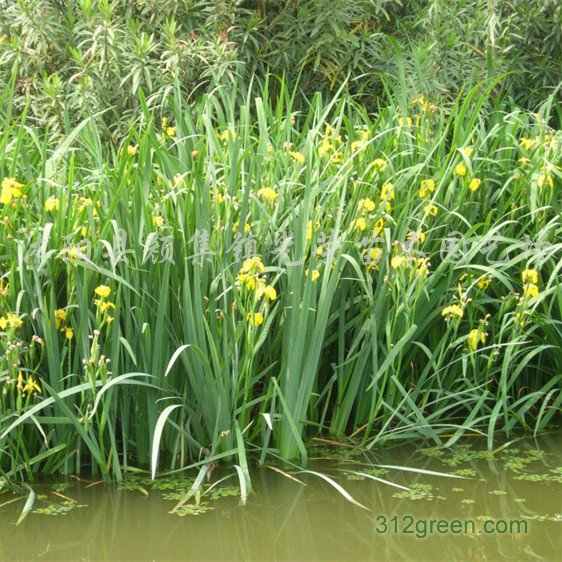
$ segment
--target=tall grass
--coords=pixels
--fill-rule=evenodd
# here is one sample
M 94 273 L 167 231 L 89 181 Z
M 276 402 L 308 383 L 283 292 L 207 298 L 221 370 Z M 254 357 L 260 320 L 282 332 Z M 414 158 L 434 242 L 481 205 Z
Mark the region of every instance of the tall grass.
M 346 438 L 368 448 L 392 439 L 430 438 L 437 444 L 451 444 L 467 431 L 486 434 L 491 444 L 498 432 L 539 431 L 553 422 L 561 404 L 562 292 L 560 132 L 549 129 L 553 98 L 535 115 L 491 103 L 493 84 L 477 86 L 446 108 L 397 88 L 388 92 L 392 103 L 371 115 L 341 91 L 328 101 L 316 94 L 305 112 L 294 109 L 295 93 L 281 83 L 273 100 L 266 85 L 258 98 L 220 89 L 189 105 L 178 91 L 163 115 L 152 112 L 141 95 L 142 116 L 118 146 L 105 144 L 94 120 L 86 120 L 54 145 L 47 130 L 30 127 L 11 115 L 11 91 L 5 93 L 0 141 L 0 177 L 5 178 L 0 209 L 0 385 L 0 471 L 7 478 L 85 471 L 120 480 L 124 471 L 152 465 L 153 470 L 201 467 L 200 479 L 214 460 L 235 463 L 242 481 L 247 477 L 246 447 L 306 463 L 306 437 L 317 434 Z

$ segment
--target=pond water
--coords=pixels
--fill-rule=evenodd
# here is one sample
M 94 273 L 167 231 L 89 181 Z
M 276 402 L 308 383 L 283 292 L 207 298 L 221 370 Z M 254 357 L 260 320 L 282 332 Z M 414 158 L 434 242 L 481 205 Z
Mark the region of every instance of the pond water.
M 467 438 L 452 450 L 442 451 L 421 447 L 388 447 L 371 455 L 371 463 L 398 465 L 465 476 L 457 479 L 370 465 L 362 455 L 344 463 L 341 458 L 346 449 L 318 447 L 314 453 L 331 459 L 313 460 L 308 468 L 332 478 L 369 511 L 353 504 L 328 482 L 316 474 L 302 474 L 280 464 L 273 468 L 255 468 L 252 472 L 252 491 L 245 506 L 241 505 L 236 476 L 172 512 L 193 481 L 187 477 L 158 479 L 152 485 L 149 478 L 134 477 L 122 485 L 110 486 L 89 481 L 34 485 L 37 498 L 29 515 L 16 527 L 25 499 L 0 508 L 0 560 L 104 560 L 111 561 L 178 560 L 397 561 L 429 560 L 433 561 L 562 560 L 562 433 L 558 432 L 535 439 L 519 440 L 493 454 L 486 451 L 479 438 Z M 410 489 L 396 488 L 355 473 L 366 473 Z M 299 484 L 274 469 L 278 467 L 307 485 Z M 6 493 L 0 495 L 0 505 L 13 498 Z M 225 475 L 215 471 L 213 480 Z

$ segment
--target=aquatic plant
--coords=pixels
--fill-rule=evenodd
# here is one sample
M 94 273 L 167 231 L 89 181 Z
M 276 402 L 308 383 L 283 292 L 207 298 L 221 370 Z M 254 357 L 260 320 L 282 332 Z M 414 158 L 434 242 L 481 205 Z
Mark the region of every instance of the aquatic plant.
M 0 476 L 11 479 L 87 470 L 118 481 L 128 471 L 150 466 L 153 472 L 199 469 L 195 490 L 223 460 L 234 465 L 245 498 L 250 489 L 247 453 L 308 461 L 306 438 L 320 434 L 369 449 L 388 440 L 427 438 L 437 446 L 450 445 L 467 432 L 486 435 L 490 447 L 498 434 L 511 435 L 517 430 L 540 431 L 554 421 L 561 404 L 562 291 L 561 286 L 561 135 L 547 124 L 557 105 L 550 97 L 536 116 L 491 100 L 495 82 L 480 84 L 448 105 L 407 93 L 403 83 L 388 88 L 390 103 L 372 115 L 341 90 L 328 101 L 316 94 L 305 112 L 294 109 L 295 92 L 280 81 L 275 98 L 265 84 L 259 97 L 244 97 L 244 92 L 220 89 L 189 105 L 178 90 L 161 120 L 139 97 L 144 112 L 118 144 L 106 144 L 95 120 L 86 119 L 53 145 L 48 129 L 27 126 L 11 113 L 14 90 L 6 89 L 1 100 L 0 175 L 3 179 L 0 212 Z

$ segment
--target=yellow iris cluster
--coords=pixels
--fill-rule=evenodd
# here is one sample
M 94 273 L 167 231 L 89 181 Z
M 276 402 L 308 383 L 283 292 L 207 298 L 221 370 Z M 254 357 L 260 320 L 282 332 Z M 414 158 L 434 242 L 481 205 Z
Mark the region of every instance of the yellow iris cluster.
M 371 215 L 376 211 L 376 203 L 369 198 L 359 199 L 357 206 L 357 210 L 360 215 L 353 223 L 353 227 L 358 231 L 362 231 L 366 230 L 368 226 L 368 222 L 370 222 L 375 218 Z M 376 222 L 373 228 L 373 235 L 377 238 L 384 228 L 385 222 L 383 218 L 379 218 Z M 389 197 L 390 200 L 395 197 L 393 192 L 385 192 L 385 186 L 393 188 L 391 184 L 386 184 L 383 187 L 383 194 Z M 381 194 L 381 203 L 385 201 Z M 389 202 L 387 201 L 387 211 Z
M 22 193 L 21 189 L 24 185 L 18 182 L 12 177 L 5 177 L 2 181 L 0 196 L 0 203 L 6 205 L 10 204 L 13 199 L 21 198 Z
M 313 232 L 319 227 L 319 223 L 317 222 L 315 226 L 317 227 L 315 229 L 313 226 L 313 222 L 314 221 L 310 220 L 307 223 L 307 229 L 306 236 L 307 240 L 312 240 Z
M 441 315 L 447 320 L 458 319 L 462 319 L 464 312 L 463 307 L 457 304 L 453 304 L 446 307 L 442 310 Z
M 5 330 L 8 328 L 16 329 L 22 326 L 23 322 L 16 313 L 9 312 L 4 316 L 0 317 L 0 329 Z
M 432 113 L 436 112 L 438 108 L 437 105 L 425 99 L 424 95 L 420 95 L 413 100 L 412 101 L 412 105 L 418 105 L 421 110 L 425 112 L 429 112 Z
M 527 268 L 521 272 L 521 278 L 523 285 L 523 297 L 519 299 L 519 300 L 515 314 L 515 321 L 518 326 L 522 328 L 525 327 L 527 320 L 532 314 L 532 306 L 527 300 L 539 296 L 540 292 L 538 285 L 539 279 L 539 274 L 535 269 Z M 530 306 L 531 310 L 526 309 Z
M 162 120 L 162 129 L 165 136 L 172 138 L 176 135 L 176 128 L 175 126 L 171 126 L 170 127 L 169 122 L 167 117 L 163 117 Z
M 392 183 L 388 182 L 382 185 L 380 199 L 381 204 L 385 203 L 385 208 L 388 213 L 392 210 L 392 202 L 395 198 L 394 187 Z
M 462 177 L 466 176 L 468 170 L 467 167 L 464 162 L 461 162 L 456 165 L 454 170 L 454 174 L 458 176 Z
M 421 199 L 425 199 L 430 196 L 434 193 L 436 189 L 436 185 L 435 180 L 431 179 L 422 179 L 420 185 L 418 195 Z M 438 207 L 431 202 L 427 202 L 423 207 L 424 214 L 427 216 L 436 216 L 438 212 Z
M 34 392 L 39 393 L 42 391 L 39 385 L 33 378 L 30 374 L 24 385 L 23 378 L 23 373 L 20 371 L 18 374 L 18 378 L 17 389 L 20 394 L 24 393 L 29 395 Z
M 305 162 L 305 158 L 303 154 L 301 152 L 295 151 L 289 151 L 288 154 L 289 157 L 296 162 L 302 164 Z
M 54 197 L 49 197 L 45 202 L 45 210 L 48 212 L 53 212 L 58 210 L 60 205 L 60 202 L 58 198 Z
M 370 136 L 370 132 L 366 129 L 362 129 L 358 132 L 359 134 L 359 139 L 352 142 L 351 147 L 352 152 L 358 152 L 366 147 Z
M 421 181 L 420 188 L 418 194 L 421 199 L 423 199 L 431 195 L 435 191 L 436 187 L 435 181 L 432 179 L 425 179 Z
M 266 283 L 265 276 L 262 275 L 265 269 L 263 262 L 259 256 L 255 256 L 244 261 L 237 275 L 237 285 L 238 289 L 243 289 L 250 293 L 254 294 L 257 300 L 265 299 L 267 301 L 274 301 L 277 297 L 277 293 L 274 287 Z M 263 312 L 248 312 L 246 315 L 246 320 L 250 326 L 258 326 L 262 325 L 264 321 L 264 317 Z
M 69 340 L 73 338 L 74 334 L 73 329 L 69 326 L 65 324 L 67 320 L 67 312 L 63 309 L 56 309 L 54 315 L 55 319 L 55 323 L 56 329 L 61 331 L 65 336 Z
M 9 283 L 4 284 L 4 283 L 2 279 L 0 279 L 0 296 L 3 297 L 7 297 L 9 294 Z
M 485 330 L 485 328 L 488 324 L 488 321 L 491 316 L 490 314 L 486 314 L 485 318 L 480 321 L 480 326 L 477 328 L 471 329 L 467 337 L 467 342 L 469 350 L 473 352 L 477 351 L 480 344 L 485 344 L 487 340 L 488 334 Z
M 454 175 L 463 178 L 467 176 L 468 172 L 468 168 L 464 161 L 457 164 L 454 169 Z M 470 179 L 468 185 L 468 189 L 473 192 L 476 192 L 480 187 L 482 183 L 482 179 L 475 177 Z M 470 158 L 474 151 L 474 148 L 471 146 L 467 146 L 459 149 L 460 153 L 467 159 Z
M 80 204 L 77 212 L 81 212 L 89 207 L 93 207 L 94 203 L 92 199 L 88 197 L 80 197 Z M 96 208 L 94 206 L 93 211 L 93 216 L 97 216 L 98 212 Z
M 491 282 L 492 278 L 490 275 L 483 275 L 476 281 L 478 288 L 479 288 L 483 290 L 487 289 Z
M 237 286 L 251 292 L 255 291 L 256 296 L 259 300 L 264 297 L 268 300 L 273 301 L 278 297 L 274 287 L 266 283 L 265 277 L 261 275 L 266 269 L 259 255 L 252 258 L 245 260 L 237 276 Z
M 559 147 L 559 142 L 555 133 L 547 133 L 540 136 L 536 136 L 533 138 L 520 138 L 519 142 L 519 146 L 522 151 L 532 157 L 532 154 L 541 146 L 546 154 L 550 151 L 557 152 Z M 540 166 L 538 171 L 533 177 L 533 182 L 539 188 L 550 188 L 554 187 L 554 177 L 552 173 L 554 169 L 560 170 L 560 168 L 549 163 Z M 525 155 L 518 158 L 518 163 L 523 166 L 531 163 L 531 158 Z M 546 162 L 550 159 L 545 158 Z M 519 175 L 515 176 L 519 179 Z
M 75 245 L 68 248 L 62 249 L 61 253 L 65 254 L 69 260 L 76 260 L 84 256 L 84 252 L 88 249 L 86 246 L 82 247 L 82 246 Z
M 376 207 L 375 203 L 370 199 L 366 198 L 364 199 L 359 200 L 358 205 L 358 210 L 361 212 L 365 213 L 369 213 L 374 211 Z
M 412 127 L 413 123 L 413 121 L 411 117 L 405 117 L 407 118 L 399 117 L 398 120 L 399 126 L 402 127 L 406 126 L 411 127 Z M 419 121 L 419 116 L 416 116 L 418 119 Z
M 476 351 L 480 343 L 483 344 L 486 342 L 487 337 L 487 333 L 480 329 L 472 329 L 469 333 L 467 340 L 468 342 L 469 350 Z
M 107 300 L 111 293 L 111 287 L 104 285 L 99 285 L 94 291 L 96 295 L 100 298 L 94 300 L 94 303 L 102 315 L 105 315 L 105 320 L 110 323 L 115 319 L 109 315 L 109 310 L 115 309 L 115 305 L 111 300 Z
M 232 198 L 227 192 L 226 186 L 221 181 L 211 189 L 210 192 L 211 199 L 214 205 L 220 205 L 225 202 L 229 202 Z
M 317 150 L 318 155 L 321 157 L 328 157 L 333 164 L 341 164 L 344 158 L 341 148 L 343 141 L 340 134 L 328 124 L 327 124 L 320 144 Z
M 538 136 L 532 139 L 528 138 L 523 138 L 525 137 L 520 138 L 519 143 L 520 147 L 527 151 L 531 151 L 537 149 L 541 144 L 541 138 Z
M 436 216 L 438 212 L 438 207 L 433 204 L 429 203 L 425 205 L 424 205 L 423 209 L 426 216 Z
M 368 249 L 363 253 L 367 255 L 367 270 L 374 270 L 372 269 L 378 270 L 380 262 L 382 258 L 383 252 L 381 248 L 376 247 Z
M 421 277 L 426 277 L 429 273 L 429 258 L 419 258 L 413 255 L 409 256 L 402 254 L 392 256 L 390 264 L 392 269 L 401 270 L 411 265 L 415 273 Z
M 388 165 L 387 161 L 381 158 L 377 158 L 370 163 L 370 166 L 373 171 L 378 174 L 381 174 L 385 172 L 388 166 Z
M 468 188 L 470 191 L 474 192 L 478 190 L 480 188 L 482 180 L 478 178 L 472 178 L 469 183 Z
M 525 269 L 521 274 L 523 285 L 523 290 L 525 298 L 531 298 L 539 296 L 538 279 L 538 272 L 533 269 Z
M 238 231 L 239 227 L 239 221 L 234 221 L 231 228 L 233 233 L 235 233 Z M 251 226 L 249 223 L 245 223 L 244 226 L 244 233 L 249 233 L 251 230 Z
M 270 203 L 274 203 L 278 195 L 276 191 L 270 187 L 263 187 L 258 190 L 257 195 L 259 199 L 265 202 Z
M 319 270 L 315 269 L 310 270 L 306 267 L 304 274 L 307 279 L 309 278 L 313 282 L 317 281 L 320 276 L 320 274 Z
M 99 221 L 99 215 L 98 210 L 95 205 L 93 200 L 89 197 L 83 196 L 74 196 L 74 203 L 77 207 L 77 212 L 79 216 L 81 214 L 86 215 L 81 217 L 82 220 L 88 220 L 90 216 L 90 211 L 94 221 Z M 95 233 L 90 232 L 90 226 L 82 225 L 80 229 L 80 235 L 84 238 Z M 58 202 L 57 207 L 58 209 Z
M 457 286 L 458 295 L 455 303 L 446 306 L 441 312 L 441 316 L 447 321 L 456 320 L 460 320 L 464 317 L 464 312 L 467 306 L 472 300 L 472 298 L 468 297 L 468 289 L 463 286 L 464 281 L 469 281 L 473 278 L 472 274 L 465 273 L 460 276 Z
M 258 312 L 254 313 L 247 313 L 246 317 L 246 321 L 251 325 L 254 326 L 258 326 L 262 325 L 264 321 L 264 317 L 262 313 Z
M 552 188 L 554 185 L 554 179 L 552 174 L 550 171 L 542 170 L 536 177 L 536 183 L 539 188 L 547 187 Z
M 218 140 L 224 144 L 227 144 L 229 140 L 233 141 L 237 138 L 237 134 L 235 130 L 231 129 L 226 129 L 221 132 L 217 132 L 217 136 Z
M 399 269 L 407 266 L 408 264 L 408 260 L 407 256 L 403 255 L 396 255 L 391 258 L 391 267 L 394 269 Z

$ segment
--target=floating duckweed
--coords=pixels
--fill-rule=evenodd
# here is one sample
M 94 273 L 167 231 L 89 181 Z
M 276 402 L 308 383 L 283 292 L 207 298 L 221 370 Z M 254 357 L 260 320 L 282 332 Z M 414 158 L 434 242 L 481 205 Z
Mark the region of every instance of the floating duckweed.
M 499 496 L 507 495 L 507 492 L 503 490 L 492 490 L 494 491 L 490 491 L 489 494 Z
M 180 501 L 184 499 L 186 496 L 187 491 L 176 491 L 174 492 L 167 492 L 162 494 L 162 498 L 166 500 Z
M 456 467 L 463 463 L 479 459 L 490 460 L 494 460 L 494 455 L 493 451 L 484 450 L 476 451 L 472 450 L 472 446 L 467 444 L 461 444 L 451 457 L 442 459 L 443 464 L 452 467 Z
M 543 460 L 544 456 L 544 452 L 536 449 L 531 449 L 524 451 L 525 456 L 518 456 L 520 449 L 513 449 L 507 452 L 508 457 L 505 462 L 505 468 L 511 470 L 516 471 L 520 470 L 529 464 L 539 460 Z
M 474 477 L 477 475 L 476 470 L 470 468 L 466 468 L 464 469 L 460 469 L 453 471 L 453 475 L 454 474 L 459 476 Z
M 161 499 L 177 502 L 188 499 L 196 478 L 177 477 L 152 480 L 147 477 L 134 475 L 116 484 L 116 490 L 124 492 L 140 492 L 148 496 L 151 490 L 162 492 Z M 228 497 L 238 496 L 240 492 L 239 488 L 235 486 L 216 486 L 205 492 L 211 485 L 205 484 L 195 492 L 194 504 L 185 504 L 177 509 L 170 512 L 181 517 L 188 515 L 199 515 L 214 508 L 208 503 Z M 34 509 L 32 513 L 47 515 L 59 515 L 64 514 L 73 509 L 86 506 L 71 500 L 66 500 L 60 503 L 50 503 L 46 506 Z M 56 492 L 72 487 L 72 483 L 64 482 L 48 486 Z M 47 500 L 48 496 L 44 494 L 37 494 L 36 500 Z M 203 495 L 206 501 L 198 501 Z
M 527 465 L 536 459 L 531 459 L 523 457 L 514 456 L 506 460 L 504 467 L 509 470 L 518 471 L 525 467 Z
M 379 476 L 387 474 L 389 471 L 388 469 L 382 468 L 375 468 L 364 471 L 367 473 L 375 476 Z
M 59 504 L 52 503 L 47 506 L 43 508 L 36 508 L 31 511 L 35 514 L 48 515 L 64 515 L 70 511 L 74 509 L 87 507 L 89 506 L 82 504 L 78 504 L 77 502 L 66 500 Z M 38 499 L 40 499 L 38 495 Z
M 479 450 L 474 450 L 472 444 L 462 443 L 449 452 L 444 451 L 436 447 L 432 447 L 420 450 L 419 453 L 429 457 L 437 457 L 445 465 L 449 467 L 457 467 L 469 462 L 481 460 L 494 461 L 503 461 L 506 468 L 517 472 L 529 464 L 544 458 L 545 452 L 538 449 L 526 449 L 523 451 L 518 448 L 512 448 L 499 451 Z M 472 469 L 467 468 L 455 471 L 454 474 L 462 476 L 476 476 L 476 472 Z
M 175 478 L 171 479 L 159 479 L 152 481 L 151 488 L 162 491 L 169 490 L 177 490 L 179 489 L 188 491 L 196 480 L 193 478 L 183 478 L 181 479 Z
M 209 505 L 209 501 L 216 501 L 228 497 L 236 496 L 240 493 L 239 488 L 232 486 L 215 486 L 205 496 L 205 491 L 210 486 L 204 485 L 193 493 L 192 488 L 195 479 L 184 479 L 163 479 L 152 482 L 159 485 L 153 487 L 162 491 L 162 499 L 177 502 L 186 501 L 193 495 L 195 498 L 195 504 L 184 504 L 180 507 L 169 512 L 170 513 L 182 517 L 188 515 L 198 515 L 215 508 Z M 207 501 L 199 501 L 204 494 Z
M 204 503 L 197 504 L 186 504 L 180 507 L 179 509 L 168 512 L 170 513 L 182 517 L 189 515 L 199 515 L 215 508 L 213 508 Z
M 562 483 L 562 471 L 560 467 L 549 471 L 549 473 L 538 474 L 534 473 L 524 473 L 514 476 L 514 480 L 528 481 L 533 482 Z
M 347 480 L 357 481 L 366 480 L 366 477 L 360 474 L 353 473 L 349 472 L 350 473 L 346 473 L 346 476 Z
M 546 454 L 547 454 L 544 450 L 536 449 L 529 449 L 524 452 L 529 456 L 532 457 L 538 460 L 543 459 Z
M 367 469 L 363 470 L 363 474 L 353 473 L 352 472 L 346 473 L 347 480 L 364 480 L 368 479 L 363 475 L 366 474 L 376 476 L 381 476 L 386 474 L 389 472 L 388 469 L 380 468 L 375 468 L 371 469 Z
M 239 495 L 239 488 L 232 486 L 224 486 L 222 487 L 217 487 L 213 488 L 209 494 L 209 497 L 213 500 L 217 500 L 226 497 L 231 497 Z
M 307 446 L 307 450 L 309 453 L 309 459 L 315 459 L 341 461 L 351 464 L 358 464 L 362 463 L 358 459 L 362 454 L 361 450 L 352 449 L 348 447 L 337 447 L 329 445 L 323 445 L 313 442 L 312 444 L 308 443 Z M 273 464 L 271 460 L 268 463 Z
M 441 496 L 435 496 L 433 492 L 433 486 L 428 484 L 420 483 L 416 483 L 412 484 L 409 491 L 397 492 L 393 494 L 393 497 L 402 499 L 419 500 L 424 500 L 431 501 L 437 499 L 446 499 Z
M 465 505 L 468 505 L 476 503 L 474 499 L 467 498 L 462 500 L 461 499 L 461 503 Z
M 431 448 L 422 449 L 418 450 L 419 453 L 426 456 L 431 457 L 441 457 L 445 454 L 443 450 L 436 447 L 429 447 Z
M 456 492 L 463 492 L 464 490 L 463 488 L 459 488 L 455 487 L 456 488 L 452 488 L 451 491 Z

